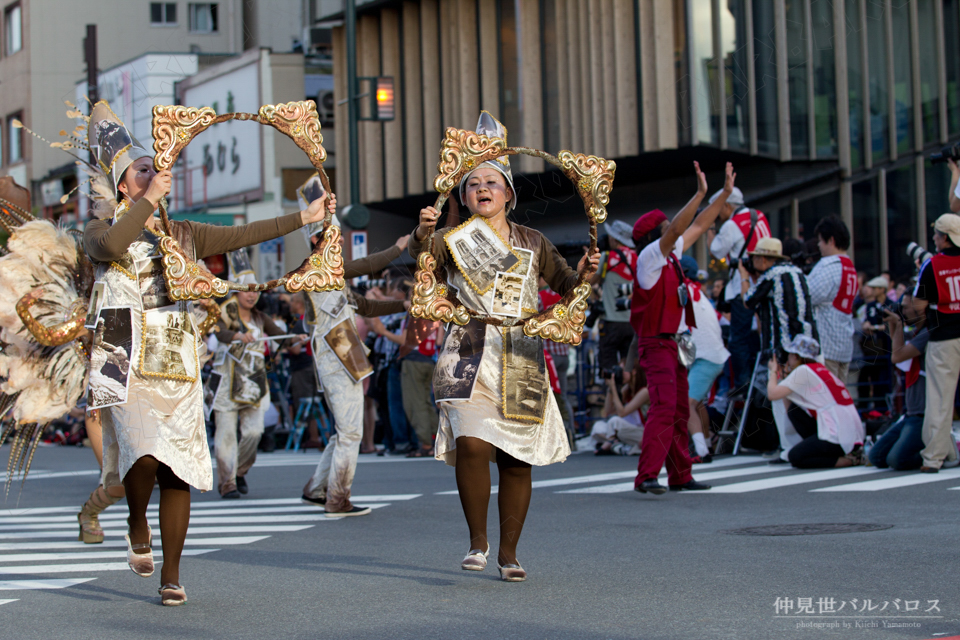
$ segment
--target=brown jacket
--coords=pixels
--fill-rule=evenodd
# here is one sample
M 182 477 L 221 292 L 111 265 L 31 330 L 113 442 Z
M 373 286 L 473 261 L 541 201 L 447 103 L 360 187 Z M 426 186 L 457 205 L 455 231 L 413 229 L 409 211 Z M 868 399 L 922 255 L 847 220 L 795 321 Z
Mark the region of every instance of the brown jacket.
M 195 260 L 228 252 L 286 235 L 302 226 L 301 212 L 296 213 L 239 226 L 223 226 L 203 224 L 191 221 L 172 221 L 173 230 L 182 245 L 192 244 Z M 153 205 L 145 197 L 133 205 L 127 213 L 112 225 L 106 220 L 91 220 L 84 228 L 84 249 L 94 262 L 110 262 L 119 260 L 127 251 L 129 247 L 140 235 L 148 218 L 153 214 Z

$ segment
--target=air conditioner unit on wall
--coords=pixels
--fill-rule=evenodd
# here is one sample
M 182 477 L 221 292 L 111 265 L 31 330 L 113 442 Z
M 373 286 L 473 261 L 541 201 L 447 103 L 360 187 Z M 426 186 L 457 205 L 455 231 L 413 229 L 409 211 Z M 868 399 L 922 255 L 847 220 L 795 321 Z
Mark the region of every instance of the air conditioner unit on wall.
M 332 124 L 334 120 L 335 102 L 333 90 L 321 90 L 316 97 L 317 108 L 321 124 L 325 125 Z

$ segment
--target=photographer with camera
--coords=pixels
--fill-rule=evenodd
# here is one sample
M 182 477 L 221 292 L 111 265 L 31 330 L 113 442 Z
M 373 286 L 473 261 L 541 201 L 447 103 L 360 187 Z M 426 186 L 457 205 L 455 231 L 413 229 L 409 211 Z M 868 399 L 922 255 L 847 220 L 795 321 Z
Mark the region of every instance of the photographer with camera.
M 744 306 L 741 291 L 742 276 L 739 267 L 745 262 L 749 262 L 748 253 L 754 250 L 759 240 L 770 237 L 771 233 L 767 219 L 763 213 L 745 206 L 743 195 L 739 188 L 734 188 L 718 216 L 720 223 L 719 231 L 714 235 L 712 231 L 708 233 L 710 253 L 718 259 L 727 259 L 730 269 L 730 275 L 719 311 L 730 311 L 730 331 L 729 346 L 735 389 L 741 389 L 749 384 L 757 348 L 752 330 L 753 313 Z M 716 192 L 710 200 L 711 205 L 718 198 L 721 192 Z
M 935 221 L 933 238 L 938 253 L 923 263 L 914 292 L 914 305 L 918 313 L 926 311 L 930 335 L 926 356 L 926 389 L 927 403 L 923 426 L 923 440 L 925 447 L 921 452 L 923 463 L 920 472 L 937 473 L 946 461 L 957 461 L 958 451 L 951 432 L 955 394 L 960 373 L 960 216 L 953 214 L 943 214 Z
M 753 270 L 757 274 L 755 282 L 744 264 L 740 263 L 741 293 L 746 308 L 758 313 L 760 320 L 763 360 L 773 356 L 781 365 L 787 362 L 787 348 L 798 335 L 806 336 L 816 341 L 818 337 L 806 278 L 802 271 L 783 254 L 781 240 L 774 238 L 762 238 L 750 254 Z M 771 462 L 788 462 L 788 454 L 791 448 L 803 440 L 787 416 L 785 404 L 781 401 L 772 401 L 772 408 L 780 440 L 781 452 L 779 459 Z
M 850 245 L 850 233 L 843 221 L 834 215 L 820 220 L 815 228 L 821 258 L 809 273 L 807 280 L 825 366 L 842 382 L 846 382 L 853 350 L 854 323 L 853 318 L 853 304 L 858 292 L 857 272 L 847 252 Z
M 596 421 L 591 430 L 591 436 L 596 442 L 595 455 L 639 455 L 644 430 L 641 409 L 650 403 L 650 396 L 646 386 L 640 386 L 640 377 L 635 370 L 628 372 L 617 367 L 607 378 L 607 389 L 604 406 L 601 413 L 601 420 Z
M 630 225 L 622 220 L 614 220 L 604 224 L 610 248 L 601 255 L 601 266 L 593 278 L 593 284 L 602 282 L 601 302 L 603 306 L 603 317 L 600 321 L 599 329 L 598 366 L 605 376 L 626 357 L 631 343 L 634 337 L 634 331 L 630 324 L 630 308 L 637 258 Z
M 917 470 L 922 464 L 920 452 L 923 448 L 922 430 L 926 402 L 924 357 L 930 334 L 925 325 L 925 314 L 915 312 L 912 295 L 905 294 L 896 308 L 885 307 L 882 312 L 892 340 L 891 362 L 901 368 L 906 363 L 905 398 L 904 415 L 887 429 L 879 440 L 870 450 L 868 456 L 872 464 L 878 468 L 890 468 L 896 470 Z M 904 337 L 904 324 L 914 328 L 915 332 L 908 342 Z

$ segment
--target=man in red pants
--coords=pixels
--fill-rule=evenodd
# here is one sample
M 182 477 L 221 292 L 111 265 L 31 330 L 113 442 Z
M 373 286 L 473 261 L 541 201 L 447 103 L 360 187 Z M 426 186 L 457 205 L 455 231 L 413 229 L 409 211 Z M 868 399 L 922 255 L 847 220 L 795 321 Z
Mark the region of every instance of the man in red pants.
M 637 260 L 636 279 L 631 308 L 631 323 L 638 336 L 638 364 L 646 373 L 651 401 L 645 424 L 635 490 L 643 493 L 664 494 L 667 489 L 656 481 L 665 462 L 667 463 L 669 490 L 705 490 L 711 487 L 692 479 L 687 425 L 689 417 L 687 370 L 678 358 L 678 336 L 695 322 L 679 262 L 685 247 L 689 247 L 712 226 L 733 188 L 735 177 L 731 163 L 727 163 L 724 190 L 694 221 L 697 208 L 707 192 L 706 178 L 694 161 L 699 190 L 670 223 L 660 209 L 645 213 L 634 225 L 633 238 L 640 253 Z

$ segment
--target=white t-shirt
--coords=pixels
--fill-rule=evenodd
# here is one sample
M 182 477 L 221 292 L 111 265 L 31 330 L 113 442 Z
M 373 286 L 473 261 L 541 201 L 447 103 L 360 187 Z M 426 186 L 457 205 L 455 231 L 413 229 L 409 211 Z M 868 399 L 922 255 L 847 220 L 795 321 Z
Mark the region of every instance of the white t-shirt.
M 710 253 L 718 259 L 724 259 L 731 255 L 736 258 L 742 250 L 746 240 L 738 225 L 731 218 L 723 223 L 710 245 Z M 724 290 L 724 300 L 732 300 L 741 294 L 741 278 L 739 270 L 732 270 L 732 274 Z M 744 207 L 737 209 L 734 215 L 748 209 Z M 745 251 L 742 258 L 749 259 Z
M 729 351 L 724 347 L 722 337 L 720 325 L 715 309 L 704 292 L 699 291 L 699 285 L 691 282 L 688 286 L 694 311 L 697 327 L 690 330 L 696 347 L 696 358 L 701 358 L 720 365 L 724 364 L 730 356 Z
M 643 249 L 638 256 L 636 274 L 636 280 L 639 287 L 645 290 L 653 288 L 659 280 L 663 268 L 668 265 L 667 257 L 662 254 L 658 240 L 652 242 Z M 684 241 L 681 235 L 677 240 L 672 252 L 678 262 L 682 259 Z M 684 315 L 676 331 L 683 334 L 687 329 L 684 310 Z
M 667 259 L 660 250 L 659 239 L 647 245 L 638 255 L 636 280 L 639 287 L 646 290 L 653 288 L 659 280 L 662 269 L 668 264 Z M 679 236 L 674 246 L 673 253 L 678 261 L 682 259 L 683 249 L 683 237 Z
M 791 392 L 787 399 L 805 409 L 817 412 L 817 435 L 820 440 L 840 445 L 845 453 L 849 453 L 855 444 L 864 442 L 865 430 L 856 409 L 855 405 L 839 405 L 828 387 L 814 371 L 806 365 L 801 365 L 779 383 L 790 388 Z

